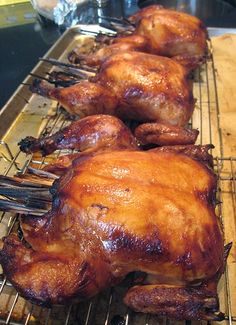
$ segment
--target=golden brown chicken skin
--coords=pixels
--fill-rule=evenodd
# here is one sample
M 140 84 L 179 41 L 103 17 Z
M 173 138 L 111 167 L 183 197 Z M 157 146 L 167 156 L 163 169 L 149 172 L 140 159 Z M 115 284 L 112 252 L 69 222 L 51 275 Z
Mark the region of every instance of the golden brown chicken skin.
M 108 115 L 101 115 L 94 115 L 83 118 L 71 123 L 71 124 L 60 130 L 52 135 L 47 136 L 37 139 L 33 137 L 29 136 L 23 139 L 18 143 L 20 150 L 26 153 L 31 153 L 40 151 L 44 156 L 49 154 L 59 149 L 75 149 L 81 151 L 85 151 L 92 150 L 97 151 L 100 149 L 113 149 L 111 150 L 128 148 L 137 150 L 138 146 L 134 137 L 129 129 L 122 121 L 115 117 Z
M 102 47 L 93 53 L 87 55 L 81 54 L 79 48 L 74 50 L 69 54 L 68 59 L 73 63 L 80 63 L 95 66 L 100 66 L 110 55 L 129 50 L 130 51 L 139 51 L 169 57 L 177 61 L 189 70 L 195 70 L 201 63 L 205 61 L 207 54 L 207 31 L 202 21 L 195 17 L 185 13 L 163 8 L 162 6 L 152 5 L 139 11 L 128 19 L 136 26 L 132 29 L 132 34 L 125 36 L 119 36 L 111 38 L 109 42 L 100 40 Z
M 0 254 L 0 260 L 7 277 L 23 296 L 39 304 L 46 305 L 61 303 L 68 303 L 72 300 L 89 298 L 103 289 L 118 282 L 130 272 L 139 270 L 152 276 L 156 283 L 135 287 L 128 292 L 124 302 L 136 310 L 144 312 L 149 311 L 178 319 L 219 319 L 216 285 L 224 267 L 224 249 L 222 229 L 214 210 L 214 195 L 216 187 L 216 177 L 210 168 L 183 154 L 173 152 L 151 151 L 147 152 L 127 151 L 104 152 L 75 161 L 72 168 L 53 186 L 52 192 L 54 196 L 52 210 L 37 221 L 30 216 L 22 220 L 22 227 L 26 241 L 30 244 L 30 249 L 14 235 L 5 238 L 3 248 Z M 177 295 L 179 308 L 173 308 L 176 304 Z M 143 307 L 139 302 L 145 296 Z M 149 300 L 149 310 L 145 304 Z
M 90 115 L 101 114 L 115 115 L 115 109 L 118 104 L 117 97 L 102 86 L 97 83 L 93 83 L 86 80 L 76 84 L 69 87 L 59 88 L 55 88 L 46 82 L 37 79 L 36 78 L 30 88 L 32 92 L 38 93 L 39 95 L 50 98 L 56 100 L 72 115 L 76 115 L 82 118 Z
M 202 21 L 195 17 L 185 13 L 163 8 L 162 6 L 153 5 L 141 10 L 134 15 L 130 17 L 130 21 L 136 24 L 135 34 L 145 37 L 148 43 L 152 53 L 166 56 L 178 61 L 189 69 L 195 69 L 201 62 L 205 60 L 207 52 L 207 31 Z
M 119 104 L 117 108 L 117 115 L 123 119 L 133 119 L 137 121 L 158 121 L 180 126 L 185 125 L 193 113 L 194 103 L 192 92 L 192 84 L 185 69 L 174 61 L 167 58 L 155 56 L 138 52 L 125 52 L 114 55 L 108 58 L 101 67 L 99 72 L 94 80 L 114 94 L 119 100 Z
M 142 149 L 146 149 L 145 145 L 151 146 L 154 144 L 162 145 L 162 150 L 169 147 L 163 147 L 165 145 L 172 146 L 172 150 L 176 152 L 181 151 L 180 147 L 175 144 L 182 144 L 182 152 L 190 148 L 191 153 L 193 149 L 189 144 L 194 143 L 198 134 L 197 130 L 187 129 L 169 125 L 162 123 L 150 123 L 142 124 L 134 128 L 135 137 L 127 126 L 120 120 L 114 116 L 106 115 L 92 115 L 73 122 L 64 128 L 53 134 L 36 138 L 29 136 L 21 140 L 18 144 L 22 152 L 29 153 L 40 152 L 44 156 L 50 154 L 56 150 L 70 149 L 77 150 L 73 153 L 61 156 L 48 165 L 45 165 L 43 169 L 47 171 L 62 175 L 71 164 L 73 160 L 80 157 L 84 154 L 92 153 L 96 154 L 98 151 L 111 150 L 131 149 L 135 150 Z M 201 146 L 202 150 L 199 156 L 203 157 L 203 151 L 208 158 L 208 146 Z M 194 146 L 194 155 L 195 156 L 199 146 Z
M 142 122 L 161 122 L 183 127 L 188 121 L 192 114 L 194 106 L 194 101 L 192 91 L 192 83 L 185 69 L 179 64 L 168 58 L 137 52 L 123 52 L 111 56 L 103 63 L 98 73 L 88 81 L 83 81 L 70 87 L 64 88 L 54 88 L 46 86 L 43 82 L 36 82 L 31 88 L 32 91 L 56 100 L 72 114 L 82 117 L 97 114 L 106 114 L 118 116 L 123 120 L 132 119 Z
M 153 144 L 157 144 L 161 146 L 170 145 L 176 145 L 183 144 L 181 145 L 190 144 L 194 144 L 197 138 L 199 131 L 195 129 L 180 128 L 176 126 L 170 125 L 163 123 L 145 123 L 135 128 L 135 136 L 142 145 Z

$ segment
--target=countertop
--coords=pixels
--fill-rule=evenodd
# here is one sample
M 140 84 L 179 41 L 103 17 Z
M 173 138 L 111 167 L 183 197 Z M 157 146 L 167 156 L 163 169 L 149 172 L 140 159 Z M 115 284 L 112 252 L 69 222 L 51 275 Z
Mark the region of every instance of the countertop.
M 0 54 L 1 58 L 0 63 L 0 82 L 1 86 L 0 99 L 0 108 L 3 106 L 18 86 L 35 65 L 40 57 L 44 55 L 60 36 L 64 30 L 51 22 L 43 19 L 35 12 L 30 3 L 0 7 L 0 15 L 1 19 L 0 36 L 1 50 Z M 99 9 L 104 15 L 123 16 L 127 16 L 138 10 L 135 0 L 127 0 L 119 1 L 111 0 L 107 8 Z M 236 8 L 219 20 L 210 19 L 206 22 L 208 26 L 219 27 L 236 27 Z M 20 14 L 21 14 L 18 24 L 17 19 Z

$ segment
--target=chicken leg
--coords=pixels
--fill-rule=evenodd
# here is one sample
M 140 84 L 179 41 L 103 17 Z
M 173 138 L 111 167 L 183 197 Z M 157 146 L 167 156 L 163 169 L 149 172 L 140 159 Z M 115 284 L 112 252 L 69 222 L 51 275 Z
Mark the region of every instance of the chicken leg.
M 60 130 L 53 135 L 37 139 L 33 137 L 29 136 L 19 142 L 20 150 L 26 153 L 31 153 L 41 151 L 42 155 L 47 155 L 59 149 L 75 149 L 81 151 L 91 150 L 98 151 L 101 147 L 102 151 L 109 148 L 113 150 L 129 148 L 130 149 L 137 149 L 138 147 L 134 137 L 128 128 L 118 118 L 107 115 L 92 115 L 73 122 L 68 126 Z

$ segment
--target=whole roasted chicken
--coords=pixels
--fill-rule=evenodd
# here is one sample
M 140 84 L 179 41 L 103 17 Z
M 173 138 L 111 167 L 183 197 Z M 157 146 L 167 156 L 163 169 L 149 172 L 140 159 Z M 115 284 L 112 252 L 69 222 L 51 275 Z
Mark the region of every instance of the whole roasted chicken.
M 81 51 L 79 47 L 71 52 L 68 58 L 72 63 L 84 63 L 93 66 L 99 66 L 106 58 L 112 54 L 128 50 L 145 52 L 172 58 L 180 63 L 190 70 L 195 69 L 205 60 L 207 52 L 207 32 L 205 26 L 198 18 L 182 12 L 178 12 L 174 10 L 164 8 L 158 5 L 153 5 L 139 11 L 128 19 L 132 25 L 127 26 L 127 30 L 132 34 L 113 37 L 100 38 L 103 43 L 103 47 L 89 55 L 81 55 Z
M 140 122 L 152 122 L 155 124 L 146 124 L 139 130 L 138 134 L 141 139 L 143 134 L 147 135 L 159 133 L 160 123 L 169 127 L 174 126 L 176 134 L 183 131 L 182 127 L 186 125 L 192 114 L 194 107 L 194 101 L 192 91 L 192 82 L 184 68 L 176 62 L 168 58 L 137 52 L 124 52 L 113 55 L 106 59 L 95 76 L 69 87 L 64 88 L 59 87 L 55 88 L 43 81 L 36 80 L 31 88 L 32 91 L 58 101 L 69 113 L 82 117 L 97 114 L 105 114 L 114 115 L 124 120 L 130 119 Z M 189 137 L 185 143 L 194 143 L 198 134 L 196 130 L 188 130 Z M 174 140 L 173 144 L 178 144 L 182 143 Z
M 182 146 L 164 147 L 146 151 L 138 150 L 128 128 L 124 126 L 116 141 L 105 135 L 103 148 L 101 140 L 90 141 L 90 146 L 85 145 L 83 152 L 77 153 L 64 175 L 50 188 L 53 196 L 52 210 L 40 217 L 24 216 L 20 219 L 25 241 L 12 234 L 4 239 L 0 256 L 0 262 L 8 279 L 24 297 L 39 305 L 65 304 L 91 297 L 107 287 L 117 284 L 130 272 L 141 271 L 145 276 L 145 280 L 128 290 L 124 302 L 136 311 L 153 313 L 177 319 L 204 320 L 222 320 L 224 315 L 218 311 L 217 283 L 224 269 L 229 247 L 224 248 L 223 235 L 220 222 L 214 211 L 215 205 L 216 177 L 209 165 L 211 157 L 207 152 L 208 146 Z M 114 124 L 121 130 L 116 121 L 111 126 L 114 130 Z M 93 129 L 97 122 L 93 121 Z

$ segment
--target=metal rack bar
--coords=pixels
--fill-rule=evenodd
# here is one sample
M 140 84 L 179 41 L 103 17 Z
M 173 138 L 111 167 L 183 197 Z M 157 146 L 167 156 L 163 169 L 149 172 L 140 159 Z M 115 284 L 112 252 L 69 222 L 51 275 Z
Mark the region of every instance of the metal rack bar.
M 200 118 L 199 125 L 200 131 L 199 135 L 200 139 L 200 143 L 202 146 L 203 142 L 202 135 L 203 125 L 202 107 L 203 106 L 202 103 L 202 90 L 201 86 L 202 88 L 201 82 L 198 82 L 199 90 L 199 98 L 198 98 L 200 110 Z M 201 72 L 199 67 L 198 72 L 198 77 L 200 81 L 201 79 Z
M 108 325 L 110 323 L 108 323 L 110 315 L 110 311 L 113 298 L 113 289 L 112 287 L 109 298 L 108 303 L 107 309 L 106 316 L 105 320 L 104 325 Z
M 206 74 L 206 79 L 207 83 L 206 81 L 207 95 L 207 106 L 209 119 L 208 120 L 208 127 L 210 131 L 209 132 L 209 143 L 213 143 L 212 138 L 212 134 L 211 119 L 210 102 L 210 95 L 209 84 L 208 67 L 208 63 L 206 60 L 206 70 L 205 68 Z
M 228 318 L 229 324 L 231 325 L 232 323 L 232 319 L 231 304 L 230 291 L 229 284 L 228 267 L 226 264 L 226 267 L 224 275 L 226 286 L 226 298 L 227 306 L 226 311 Z M 222 186 L 222 181 L 220 177 L 219 176 L 218 183 L 218 189 L 219 201 L 222 202 L 222 194 L 221 190 Z M 219 206 L 221 222 L 222 222 L 224 228 L 224 219 L 222 209 L 222 204 L 219 205 Z M 219 158 L 216 158 L 217 166 L 217 173 L 220 169 Z
M 34 306 L 32 305 L 30 310 L 26 318 L 24 325 L 28 325 L 33 311 Z
M 6 142 L 1 140 L 0 143 L 2 145 L 5 147 L 8 154 L 10 158 L 9 162 L 10 161 L 12 161 L 16 169 L 18 169 L 18 167 L 15 160 L 14 161 L 14 156 L 11 151 L 7 143 Z
M 129 323 L 130 315 L 128 311 L 125 317 L 125 325 L 128 325 Z
M 90 302 L 88 308 L 88 310 L 85 321 L 85 325 L 88 325 L 89 324 L 89 320 L 92 313 L 92 308 L 93 304 L 94 303 Z
M 6 277 L 4 277 L 0 287 L 0 294 L 1 294 L 5 285 L 7 280 L 6 281 Z
M 230 158 L 230 162 L 231 172 L 232 188 L 233 200 L 232 200 L 234 212 L 234 216 L 236 211 L 235 208 L 236 210 L 236 176 L 234 171 L 234 167 L 233 163 L 235 162 L 236 164 L 236 157 L 235 159 L 231 157 Z
M 224 157 L 223 144 L 222 132 L 220 124 L 220 112 L 219 103 L 217 87 L 216 72 L 215 74 L 216 70 L 214 61 L 214 57 L 213 55 L 211 50 L 211 58 L 213 73 L 212 72 L 214 85 L 215 96 L 216 106 L 215 105 L 217 117 L 218 132 L 219 140 L 220 152 L 220 156 L 221 158 Z M 211 43 L 211 47 L 212 49 L 212 45 Z
M 47 324 L 49 323 L 52 310 L 50 309 L 48 309 L 45 321 L 45 325 L 49 325 Z
M 68 325 L 69 324 L 69 320 L 71 315 L 72 305 L 70 305 L 68 309 L 67 315 L 66 316 L 65 323 L 63 324 Z
M 16 293 L 15 297 L 10 310 L 8 316 L 6 320 L 6 324 L 9 324 L 11 316 L 16 304 L 19 297 L 19 295 L 20 294 Z

